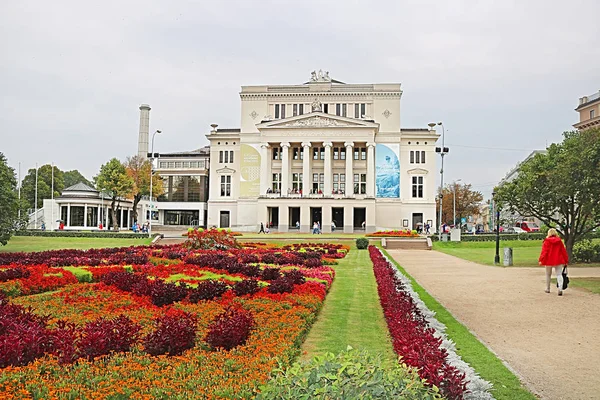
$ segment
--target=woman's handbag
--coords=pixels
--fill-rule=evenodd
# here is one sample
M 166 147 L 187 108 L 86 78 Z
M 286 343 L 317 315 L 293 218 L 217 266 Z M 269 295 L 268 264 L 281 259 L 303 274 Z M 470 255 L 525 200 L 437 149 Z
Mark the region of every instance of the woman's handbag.
M 563 268 L 562 272 L 563 282 L 561 291 L 562 290 L 568 289 L 567 288 L 570 281 L 568 275 L 567 269 L 567 265 L 566 264 Z M 557 288 L 558 286 L 558 281 L 557 283 Z

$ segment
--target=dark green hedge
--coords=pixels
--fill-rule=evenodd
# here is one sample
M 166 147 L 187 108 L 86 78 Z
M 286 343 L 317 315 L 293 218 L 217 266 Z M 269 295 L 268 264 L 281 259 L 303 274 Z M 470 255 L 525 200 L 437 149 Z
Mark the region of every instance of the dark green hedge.
M 52 237 L 75 237 L 98 238 L 102 238 L 143 239 L 148 238 L 147 234 L 129 232 L 127 233 L 123 233 L 108 231 L 99 231 L 95 232 L 83 231 L 52 231 L 27 230 L 15 232 L 14 236 L 29 236 Z M 160 234 L 153 234 L 153 236 L 157 236 Z

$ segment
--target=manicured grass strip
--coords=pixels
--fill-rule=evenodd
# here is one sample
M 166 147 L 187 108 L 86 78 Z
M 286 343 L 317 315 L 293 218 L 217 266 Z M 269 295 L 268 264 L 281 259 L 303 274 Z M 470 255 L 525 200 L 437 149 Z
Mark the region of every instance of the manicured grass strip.
M 202 271 L 203 276 L 189 276 L 183 273 L 175 274 L 170 276 L 165 280 L 168 282 L 173 282 L 185 279 L 186 280 L 195 280 L 199 281 L 210 280 L 218 280 L 222 278 L 232 281 L 240 282 L 244 279 L 238 276 L 233 276 L 225 274 L 218 274 L 208 271 Z
M 316 355 L 331 352 L 335 354 L 347 349 L 348 344 L 356 349 L 364 349 L 374 353 L 379 353 L 386 362 L 396 362 L 397 358 L 394 353 L 384 317 L 379 301 L 372 265 L 368 250 L 359 250 L 353 245 L 351 250 L 344 259 L 336 260 L 340 263 L 335 266 L 336 275 L 323 307 L 302 348 L 304 354 L 303 359 L 307 360 Z
M 591 292 L 596 294 L 600 294 L 600 278 L 592 277 L 585 278 L 570 278 L 569 287 L 577 287 L 585 289 Z M 553 277 L 552 281 L 555 286 L 556 283 L 556 279 Z
M 415 291 L 430 310 L 436 312 L 436 318 L 447 327 L 446 334 L 456 343 L 457 353 L 465 362 L 469 363 L 482 378 L 492 383 L 494 387 L 491 392 L 496 400 L 515 400 L 528 399 L 533 400 L 537 398 L 525 388 L 514 374 L 486 347 L 463 325 L 456 320 L 445 308 L 426 291 L 383 249 L 381 249 L 384 253 L 404 275 L 409 278 Z
M 22 236 L 13 236 L 6 246 L 0 246 L 0 252 L 4 251 L 17 252 L 28 252 L 63 249 L 82 249 L 99 248 L 128 247 L 134 245 L 147 245 L 151 243 L 151 239 L 130 239 L 108 238 L 81 238 L 77 237 L 73 238 L 63 237 L 44 237 Z
M 459 258 L 485 265 L 494 265 L 495 249 L 495 242 L 490 241 L 484 242 L 433 242 L 433 249 Z M 542 240 L 515 240 L 513 241 L 501 241 L 499 253 L 502 267 L 504 255 L 504 248 L 509 247 L 513 248 L 513 267 L 537 267 L 542 245 Z M 598 267 L 600 264 L 597 263 L 593 264 L 575 264 L 571 266 L 579 267 Z
M 92 282 L 93 280 L 93 275 L 91 272 L 80 267 L 68 266 L 64 267 L 61 267 L 65 270 L 67 270 L 71 272 L 76 277 L 79 282 Z

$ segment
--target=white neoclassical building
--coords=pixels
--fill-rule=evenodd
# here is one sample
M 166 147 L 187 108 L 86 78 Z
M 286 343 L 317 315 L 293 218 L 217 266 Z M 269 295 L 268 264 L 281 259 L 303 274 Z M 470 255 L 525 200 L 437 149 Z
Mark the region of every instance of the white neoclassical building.
M 435 226 L 436 161 L 435 144 L 439 136 L 434 129 L 401 129 L 401 84 L 347 84 L 330 78 L 328 72 L 313 72 L 309 82 L 297 85 L 243 86 L 241 92 L 241 128 L 220 130 L 215 123 L 207 137 L 210 142 L 210 184 L 208 206 L 208 225 L 247 231 L 256 230 L 262 221 L 281 232 L 296 229 L 308 233 L 315 222 L 319 222 L 326 233 L 334 229 L 349 232 L 385 229 L 416 228 L 418 224 L 429 223 L 433 231 Z

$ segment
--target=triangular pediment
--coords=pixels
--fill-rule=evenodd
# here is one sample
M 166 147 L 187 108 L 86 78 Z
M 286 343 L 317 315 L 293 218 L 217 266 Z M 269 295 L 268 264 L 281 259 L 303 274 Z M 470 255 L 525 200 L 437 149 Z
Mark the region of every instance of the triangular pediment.
M 225 168 L 217 169 L 216 172 L 218 174 L 231 174 L 235 173 L 235 170 L 227 167 L 223 167 Z
M 424 175 L 428 174 L 429 171 L 425 169 L 419 168 L 414 168 L 407 171 L 409 175 Z
M 373 122 L 357 119 L 328 114 L 321 112 L 312 112 L 312 113 L 264 122 L 257 124 L 257 129 L 290 128 L 361 128 L 379 128 L 379 124 Z

